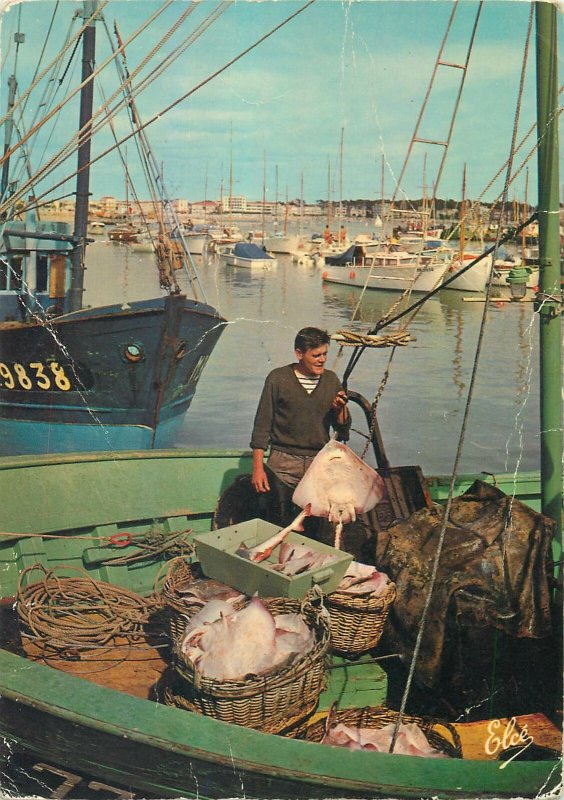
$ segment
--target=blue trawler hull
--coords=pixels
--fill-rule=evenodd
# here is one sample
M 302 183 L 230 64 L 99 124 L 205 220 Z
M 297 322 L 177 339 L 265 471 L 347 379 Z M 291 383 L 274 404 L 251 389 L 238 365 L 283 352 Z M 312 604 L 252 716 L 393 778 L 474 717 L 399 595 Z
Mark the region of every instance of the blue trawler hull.
M 223 329 L 225 321 L 213 308 L 179 294 L 129 305 L 89 309 L 61 316 L 50 322 L 28 323 L 5 323 L 0 326 L 1 357 L 0 366 L 0 454 L 31 454 L 97 450 L 108 451 L 172 446 L 194 395 L 198 379 Z
M 183 415 L 170 419 L 153 429 L 147 426 L 137 425 L 114 425 L 110 426 L 70 424 L 53 422 L 28 422 L 17 420 L 0 420 L 0 453 L 5 454 L 34 455 L 50 453 L 86 452 L 90 451 L 111 452 L 127 450 L 164 449 L 172 447 L 176 444 L 183 420 Z

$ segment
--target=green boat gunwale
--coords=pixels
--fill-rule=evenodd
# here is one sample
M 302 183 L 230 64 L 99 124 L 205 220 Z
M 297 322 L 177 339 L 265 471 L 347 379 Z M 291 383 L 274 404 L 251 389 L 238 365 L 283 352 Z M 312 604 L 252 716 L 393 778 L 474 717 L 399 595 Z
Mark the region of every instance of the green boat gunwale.
M 318 787 L 329 783 L 332 791 L 351 791 L 369 796 L 382 795 L 461 797 L 468 796 L 514 796 L 516 785 L 523 794 L 534 795 L 543 786 L 553 789 L 559 781 L 561 761 L 515 762 L 501 770 L 501 762 L 483 760 L 442 760 L 360 752 L 342 754 L 337 760 L 333 748 L 271 735 L 225 723 L 172 708 L 97 685 L 5 651 L 0 651 L 0 703 L 22 704 L 61 723 L 80 725 L 85 731 L 102 732 L 155 748 L 165 760 L 167 752 L 199 763 L 239 771 L 257 779 L 287 781 Z M 25 515 L 26 527 L 38 533 L 39 550 L 53 545 L 53 540 L 44 539 L 33 523 L 41 520 L 43 534 L 52 531 L 64 537 L 79 533 L 87 510 L 88 526 L 97 527 L 96 536 L 104 536 L 105 526 L 120 523 L 147 526 L 177 515 L 210 527 L 218 492 L 251 465 L 249 452 L 176 450 L 41 456 L 20 456 L 0 460 L 0 472 L 6 485 L 30 494 Z M 46 496 L 57 508 L 57 497 L 65 494 L 65 478 L 80 482 L 91 477 L 89 499 L 57 510 L 56 525 L 43 515 Z M 124 584 L 134 576 L 149 590 L 149 570 L 130 571 L 113 567 L 111 581 Z M 116 781 L 125 774 L 120 764 L 111 765 L 111 753 L 101 771 Z M 26 552 L 26 531 L 4 543 L 13 552 Z M 443 484 L 443 477 L 429 479 L 432 496 Z M 108 505 L 100 504 L 98 490 L 108 484 Z M 192 501 L 191 517 L 179 503 L 185 497 Z M 78 769 L 84 763 L 82 751 L 73 753 Z M 461 488 L 478 476 L 460 476 Z M 527 489 L 535 485 L 534 473 L 526 475 Z M 118 474 L 126 487 L 110 486 Z M 35 545 L 25 559 L 37 560 Z M 198 475 L 198 485 L 196 493 L 190 477 Z M 82 552 L 85 543 L 78 541 L 77 552 Z M 515 475 L 504 476 L 514 486 Z M 170 796 L 171 786 L 159 786 Z M 23 483 L 21 470 L 27 470 L 27 480 Z M 146 775 L 139 783 L 149 786 Z M 10 736 L 9 724 L 2 732 Z M 16 518 L 21 511 L 16 501 Z M 153 491 L 146 491 L 153 481 Z
M 2 673 L 2 697 L 50 714 L 56 709 L 58 718 L 97 731 L 101 731 L 170 752 L 256 774 L 316 784 L 331 781 L 332 787 L 373 793 L 403 790 L 417 796 L 426 791 L 436 796 L 465 797 L 470 789 L 482 797 L 514 792 L 517 778 L 521 792 L 538 792 L 540 778 L 546 787 L 556 788 L 560 761 L 541 761 L 543 777 L 539 777 L 539 765 L 534 762 L 514 762 L 504 770 L 504 761 L 429 759 L 399 755 L 353 751 L 337 759 L 333 748 L 310 742 L 266 734 L 124 694 L 115 690 L 94 685 L 80 678 L 26 660 L 23 675 L 19 656 L 0 650 L 0 669 Z M 301 757 L 308 763 L 309 771 L 299 766 Z M 197 745 L 190 741 L 190 735 L 203 739 Z M 381 774 L 384 769 L 391 772 L 388 780 Z M 127 726 L 115 717 L 130 720 Z M 430 770 L 429 781 L 421 780 Z M 193 717 L 186 725 L 188 713 Z M 437 793 L 437 784 L 441 785 L 441 792 Z M 400 765 L 401 779 L 397 774 Z

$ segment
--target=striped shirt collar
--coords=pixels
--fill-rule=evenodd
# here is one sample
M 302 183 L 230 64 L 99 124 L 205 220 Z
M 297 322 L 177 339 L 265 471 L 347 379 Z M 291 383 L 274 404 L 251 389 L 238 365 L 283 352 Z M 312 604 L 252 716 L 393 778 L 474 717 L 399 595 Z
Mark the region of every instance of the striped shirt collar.
M 308 376 L 304 375 L 300 372 L 294 368 L 294 373 L 302 387 L 306 390 L 308 394 L 312 393 L 319 383 L 321 375 L 315 376 Z

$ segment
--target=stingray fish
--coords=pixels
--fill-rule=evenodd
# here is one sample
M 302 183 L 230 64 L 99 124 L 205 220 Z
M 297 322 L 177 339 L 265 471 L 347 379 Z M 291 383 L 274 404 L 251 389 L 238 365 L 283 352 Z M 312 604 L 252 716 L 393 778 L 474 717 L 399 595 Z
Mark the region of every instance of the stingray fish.
M 336 526 L 335 547 L 340 548 L 343 525 L 356 519 L 356 514 L 370 510 L 382 499 L 385 493 L 384 482 L 377 472 L 365 463 L 346 445 L 331 439 L 316 456 L 294 491 L 293 502 L 303 508 L 307 505 L 311 505 L 311 515 L 325 517 Z
M 375 596 L 383 593 L 387 588 L 390 582 L 388 576 L 371 566 L 354 561 L 352 561 L 338 586 L 338 591 L 346 592 L 350 594 L 359 596 L 366 595 L 371 595 Z
M 219 680 L 232 680 L 241 679 L 248 675 L 258 675 L 283 666 L 308 653 L 315 645 L 315 636 L 298 613 L 293 613 L 273 616 L 258 597 L 253 597 L 246 607 L 237 612 L 225 601 L 213 600 L 191 622 L 188 626 L 182 649 L 187 658 L 202 675 Z
M 395 727 L 393 722 L 379 729 L 351 727 L 339 722 L 335 727 L 331 728 L 322 741 L 323 744 L 329 744 L 343 747 L 353 750 L 367 750 L 388 753 Z M 400 723 L 399 734 L 395 743 L 394 750 L 395 754 L 426 757 L 447 758 L 448 756 L 432 747 L 422 730 L 414 723 Z

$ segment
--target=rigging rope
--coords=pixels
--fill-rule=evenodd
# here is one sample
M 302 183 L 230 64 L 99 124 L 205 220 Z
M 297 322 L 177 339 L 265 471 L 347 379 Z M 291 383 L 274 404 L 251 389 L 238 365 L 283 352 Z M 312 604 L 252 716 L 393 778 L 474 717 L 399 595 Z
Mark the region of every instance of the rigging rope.
M 66 104 L 79 92 L 97 76 L 116 58 L 118 54 L 112 53 L 104 62 L 93 70 L 91 74 L 68 94 L 66 98 L 34 125 L 23 138 L 0 158 L 0 165 L 8 158 L 55 115 Z M 78 142 L 78 138 L 86 132 L 84 128 L 77 135 L 72 137 L 67 144 L 44 165 L 34 176 L 37 180 L 59 165 L 76 147 L 72 146 L 73 142 Z M 132 41 L 175 0 L 165 0 L 163 6 L 152 14 L 129 38 L 124 45 L 128 44 Z M 99 7 L 81 28 L 77 35 L 67 43 L 66 50 L 101 12 L 109 0 L 104 0 Z M 24 95 L 25 97 L 43 77 L 62 54 L 59 55 L 29 88 Z M 18 190 L 18 197 L 25 195 L 29 187 L 29 183 Z M 78 173 L 75 172 L 63 179 L 57 186 L 52 188 L 57 188 Z M 0 213 L 5 209 L 0 206 Z M 90 125 L 85 126 L 88 130 Z M 4 121 L 0 119 L 0 124 Z
M 463 448 L 470 410 L 477 378 L 478 366 L 482 349 L 486 323 L 489 310 L 489 298 L 492 284 L 493 266 L 490 272 L 482 317 L 461 427 L 449 488 L 445 511 L 439 536 L 429 584 L 408 674 L 390 746 L 390 752 L 392 752 L 396 741 L 412 684 L 434 589 L 436 581 L 453 499 L 455 484 Z M 504 204 L 502 211 L 505 209 L 510 182 L 521 104 L 526 64 L 534 13 L 534 4 L 531 4 L 530 14 L 525 44 L 523 63 L 520 81 L 506 175 L 503 200 Z M 494 245 L 494 251 L 498 249 L 500 238 L 500 228 L 498 228 L 497 240 Z
M 277 32 L 313 4 L 317 0 L 308 0 L 305 4 L 282 21 L 248 47 L 231 59 L 209 76 L 196 84 L 193 88 L 188 91 L 154 115 L 137 128 L 137 130 L 126 135 L 115 145 L 108 148 L 89 161 L 88 167 L 103 158 L 115 149 L 161 118 L 174 108 L 224 72 L 234 64 Z M 57 189 L 72 177 L 76 175 L 78 171 L 74 171 L 52 186 L 41 195 L 39 199 Z M 0 205 L 0 214 L 3 209 Z
M 487 191 L 491 188 L 508 164 L 509 159 L 506 159 L 497 172 L 488 183 L 475 201 L 471 204 L 470 210 L 471 214 L 481 202 Z M 537 150 L 542 137 L 542 135 L 535 143 L 522 163 L 518 170 L 514 171 L 509 182 L 512 183 L 519 176 L 524 168 L 530 160 Z M 527 140 L 536 129 L 536 123 L 533 123 L 521 140 L 515 149 L 514 155 L 520 150 Z M 492 207 L 495 207 L 502 197 L 503 192 L 492 202 Z M 559 96 L 564 92 L 564 84 L 559 89 Z M 562 106 L 556 112 L 559 116 L 563 110 Z
M 498 249 L 499 245 L 511 240 L 519 234 L 539 216 L 535 211 L 529 218 L 514 229 L 499 238 L 498 242 L 486 250 L 467 265 L 461 269 L 454 275 L 429 292 L 425 294 L 406 309 L 390 319 L 378 322 L 374 328 L 369 332 L 369 335 L 375 335 L 383 328 L 397 321 L 422 305 L 446 286 Z M 352 355 L 344 375 L 342 383 L 345 386 L 364 349 L 361 345 L 359 350 Z
M 20 105 L 26 99 L 36 86 L 60 60 L 64 54 L 93 22 L 101 13 L 104 7 L 108 4 L 109 0 L 102 0 L 97 8 L 72 38 L 64 46 L 55 57 L 35 79 L 21 96 L 18 105 Z M 0 158 L 0 165 L 8 157 L 10 157 L 24 142 L 20 141 L 10 150 Z M 0 126 L 2 126 L 17 107 L 15 105 L 13 110 L 0 118 Z M 36 128 L 32 128 L 27 135 L 26 139 L 30 137 L 35 132 Z M 41 127 L 47 120 L 43 118 L 40 124 L 37 128 Z M 73 95 L 83 87 L 79 85 L 73 93 Z M 66 102 L 72 98 L 68 97 L 65 101 Z
M 346 330 L 338 330 L 331 338 L 342 346 L 385 347 L 394 346 L 404 346 L 408 345 L 411 338 L 409 333 L 405 330 L 392 333 L 385 336 L 379 336 L 364 334 Z
M 38 171 L 34 177 L 35 181 L 45 177 L 60 165 L 75 151 L 82 136 L 87 133 L 91 138 L 110 122 L 114 116 L 128 104 L 126 99 L 122 98 L 114 107 L 109 109 L 110 104 L 129 87 L 132 81 L 154 55 L 170 38 L 197 6 L 196 2 L 192 2 L 191 6 L 184 12 L 177 21 L 144 58 L 134 72 L 112 95 L 96 112 L 85 126 L 71 137 L 65 145 L 47 162 Z M 117 57 L 123 52 L 126 46 L 145 30 L 172 0 L 168 0 L 167 4 L 157 12 L 149 17 L 118 49 L 95 70 L 91 76 L 66 97 L 53 113 L 60 113 L 61 108 L 85 85 L 96 76 L 115 58 L 117 64 Z M 210 13 L 193 34 L 188 37 L 188 43 L 181 48 L 180 53 L 190 44 L 231 4 L 232 0 L 225 1 L 223 6 Z M 22 197 L 28 192 L 31 181 L 18 189 L 18 198 Z M 74 172 L 67 176 L 58 186 L 65 182 L 78 173 Z M 162 64 L 151 74 L 160 74 L 163 68 Z M 108 152 L 119 147 L 123 140 L 114 145 Z M 85 168 L 89 166 L 97 159 L 93 159 Z M 136 135 L 137 131 L 133 131 L 131 135 Z M 171 59 L 171 54 L 166 58 Z

